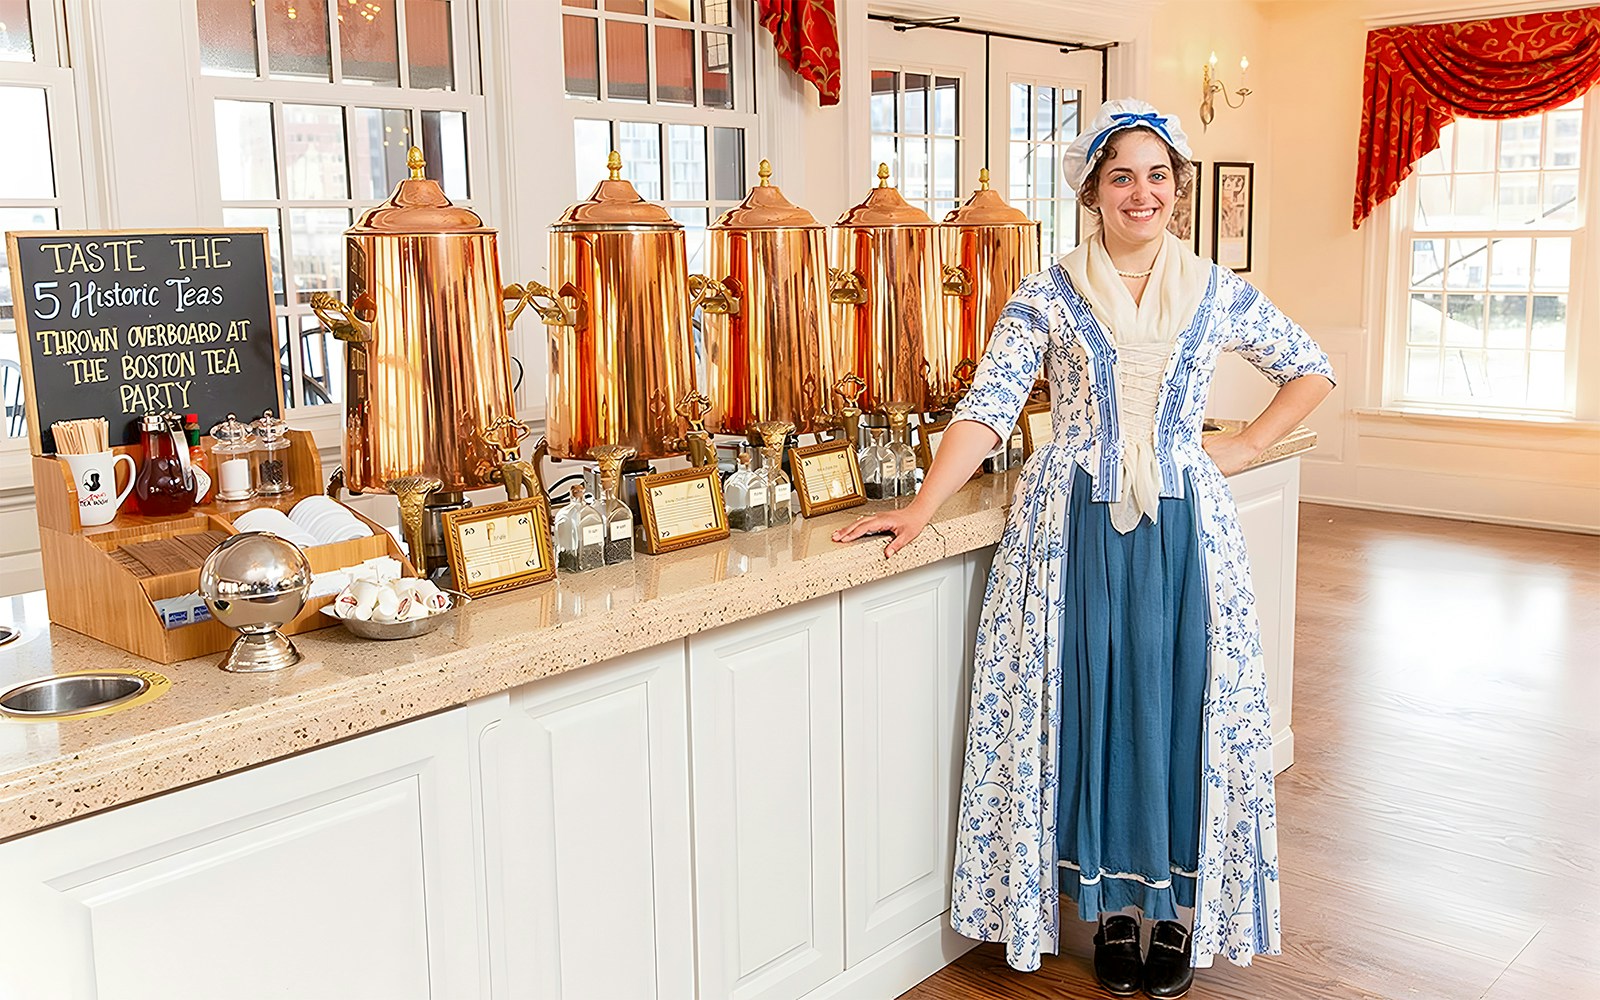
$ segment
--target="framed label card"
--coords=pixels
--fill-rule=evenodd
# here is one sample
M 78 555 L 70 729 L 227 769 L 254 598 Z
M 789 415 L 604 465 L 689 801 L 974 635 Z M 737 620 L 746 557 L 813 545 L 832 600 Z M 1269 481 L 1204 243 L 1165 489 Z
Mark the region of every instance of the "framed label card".
M 1025 405 L 1019 421 L 1022 429 L 1024 459 L 1031 457 L 1036 447 L 1053 440 L 1054 432 L 1051 405 L 1047 402 L 1036 402 Z
M 854 447 L 847 438 L 790 449 L 791 469 L 803 516 L 811 517 L 857 506 L 867 502 Z
M 658 554 L 729 537 L 729 528 L 726 511 L 716 464 L 648 475 L 639 479 L 637 484 L 640 512 L 640 547 L 645 553 Z
M 557 575 L 548 509 L 539 497 L 446 512 L 443 517 L 448 562 L 458 589 L 471 598 L 551 580 Z

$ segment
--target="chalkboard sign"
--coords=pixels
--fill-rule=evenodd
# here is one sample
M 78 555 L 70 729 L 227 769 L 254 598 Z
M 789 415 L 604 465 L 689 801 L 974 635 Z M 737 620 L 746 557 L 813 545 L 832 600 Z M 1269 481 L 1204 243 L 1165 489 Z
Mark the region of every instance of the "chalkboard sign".
M 146 411 L 198 413 L 203 433 L 231 412 L 248 421 L 269 409 L 282 412 L 282 385 L 276 345 L 268 240 L 266 229 L 214 229 L 186 231 L 13 232 L 6 235 L 33 453 L 55 453 L 50 427 L 53 420 L 106 417 L 112 444 L 137 443 L 136 421 Z

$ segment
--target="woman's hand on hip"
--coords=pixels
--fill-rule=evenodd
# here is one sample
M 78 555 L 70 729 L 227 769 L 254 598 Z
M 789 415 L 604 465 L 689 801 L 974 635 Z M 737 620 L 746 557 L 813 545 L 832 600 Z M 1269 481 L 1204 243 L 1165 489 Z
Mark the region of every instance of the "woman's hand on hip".
M 1259 456 L 1260 450 L 1246 440 L 1241 434 L 1234 432 L 1219 432 L 1203 435 L 1202 446 L 1219 470 L 1225 476 L 1230 476 L 1244 469 Z
M 832 536 L 834 542 L 849 542 L 868 535 L 888 534 L 893 536 L 883 550 L 886 559 L 915 539 L 927 525 L 928 519 L 913 505 L 905 508 L 861 516 L 844 528 L 835 531 Z

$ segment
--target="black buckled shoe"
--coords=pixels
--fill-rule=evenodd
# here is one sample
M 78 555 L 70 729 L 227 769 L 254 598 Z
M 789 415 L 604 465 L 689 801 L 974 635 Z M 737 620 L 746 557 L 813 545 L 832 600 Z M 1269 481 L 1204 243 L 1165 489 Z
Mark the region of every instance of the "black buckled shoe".
M 1191 962 L 1191 932 L 1181 924 L 1173 921 L 1158 921 L 1152 930 L 1149 952 L 1143 967 L 1143 990 L 1147 996 L 1156 1000 L 1175 1000 L 1188 993 L 1193 981 L 1193 970 Z
M 1137 920 L 1127 915 L 1113 915 L 1104 919 L 1094 937 L 1095 948 L 1093 962 L 1094 971 L 1099 984 L 1113 996 L 1132 996 L 1138 992 L 1141 981 L 1140 928 Z

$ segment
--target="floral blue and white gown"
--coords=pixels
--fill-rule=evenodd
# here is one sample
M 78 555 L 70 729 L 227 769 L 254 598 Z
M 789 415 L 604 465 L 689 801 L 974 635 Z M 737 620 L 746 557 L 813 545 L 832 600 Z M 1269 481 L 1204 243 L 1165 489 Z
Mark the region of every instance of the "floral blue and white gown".
M 1054 440 L 1037 448 L 1022 470 L 989 578 L 976 649 L 956 848 L 951 919 L 954 930 L 974 939 L 1006 943 L 1008 963 L 1021 970 L 1038 969 L 1041 953 L 1059 948 L 1056 836 L 1063 573 L 1069 496 L 1075 464 L 1090 473 L 1096 502 L 1120 499 L 1123 442 L 1117 424 L 1116 345 L 1059 263 L 1025 280 L 1003 310 L 970 390 L 952 416 L 987 424 L 1004 440 L 1016 421 L 1042 367 L 1050 387 Z M 1239 276 L 1214 264 L 1202 303 L 1178 335 L 1156 402 L 1155 439 L 1164 497 L 1182 497 L 1186 470 L 1192 484 L 1209 599 L 1208 672 L 1203 710 L 1202 789 L 1193 945 L 1194 963 L 1207 966 L 1215 954 L 1246 965 L 1254 954 L 1279 954 L 1279 897 L 1270 718 L 1257 614 L 1237 511 L 1223 477 L 1201 447 L 1202 414 L 1219 352 L 1236 350 L 1278 385 L 1307 374 L 1333 375 L 1326 356 L 1306 333 Z

